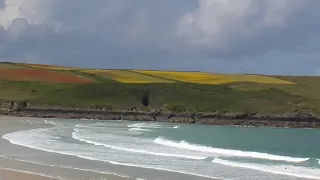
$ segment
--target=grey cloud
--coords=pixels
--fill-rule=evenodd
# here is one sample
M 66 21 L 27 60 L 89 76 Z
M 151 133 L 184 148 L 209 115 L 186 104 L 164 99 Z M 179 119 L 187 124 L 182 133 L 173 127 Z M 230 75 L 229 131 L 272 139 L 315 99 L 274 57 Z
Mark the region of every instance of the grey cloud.
M 320 28 L 319 22 L 320 14 L 317 7 L 320 5 L 320 1 L 316 0 L 309 0 L 305 1 L 297 0 L 243 0 L 239 1 L 225 0 L 198 0 L 198 7 L 192 11 L 185 14 L 181 19 L 178 25 L 178 36 L 191 47 L 203 52 L 206 52 L 213 55 L 233 55 L 260 54 L 274 49 L 285 50 L 289 50 L 301 46 L 305 42 L 314 34 L 319 35 L 318 29 Z
M 198 68 L 207 70 L 228 67 L 226 59 L 233 59 L 244 62 L 249 62 L 255 66 L 259 66 L 259 60 L 253 61 L 240 60 L 256 56 L 260 56 L 272 50 L 302 52 L 319 50 L 316 42 L 309 41 L 310 38 L 319 37 L 319 23 L 320 14 L 317 9 L 320 5 L 320 1 L 316 0 L 224 0 L 163 0 L 97 0 L 93 1 L 83 0 L 0 0 L 0 30 L 0 46 L 1 58 L 19 61 L 80 66 L 113 68 L 188 69 L 196 70 Z M 242 66 L 234 65 L 231 67 L 248 70 Z M 220 63 L 214 67 L 215 62 Z

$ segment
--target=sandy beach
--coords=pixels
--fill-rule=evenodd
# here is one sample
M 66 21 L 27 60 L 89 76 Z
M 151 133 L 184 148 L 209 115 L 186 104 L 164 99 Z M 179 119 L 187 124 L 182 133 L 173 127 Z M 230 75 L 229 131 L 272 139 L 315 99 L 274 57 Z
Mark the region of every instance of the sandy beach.
M 76 150 L 72 149 L 70 153 L 61 153 L 43 149 L 41 146 L 46 144 L 50 139 L 46 140 L 35 147 L 24 145 L 19 145 L 4 138 L 4 135 L 28 132 L 28 137 L 30 131 L 32 138 L 26 141 L 24 135 L 18 135 L 16 139 L 21 142 L 35 143 L 48 134 L 41 135 L 37 134 L 32 135 L 33 132 L 44 130 L 48 130 L 59 127 L 54 120 L 49 120 L 38 118 L 14 117 L 0 116 L 0 147 L 0 180 L 52 180 L 56 179 L 61 180 L 129 180 L 153 179 L 162 180 L 178 179 L 191 180 L 195 179 L 200 180 L 207 180 L 211 178 L 195 176 L 191 174 L 177 173 L 177 172 L 158 169 L 147 168 L 136 166 L 118 164 L 117 159 L 111 163 L 108 161 L 98 159 L 91 159 L 87 157 L 82 157 L 76 154 L 91 146 L 72 139 L 67 140 L 77 144 L 70 144 L 70 148 L 73 148 L 72 145 L 83 146 Z M 84 123 L 85 121 L 75 120 L 61 120 L 60 123 L 66 123 L 67 131 L 69 126 L 73 128 L 69 129 L 68 134 L 70 135 L 73 129 L 79 122 Z M 136 155 L 130 155 L 129 158 L 135 159 Z M 93 121 L 86 121 L 90 125 Z M 93 151 L 98 147 L 94 147 Z M 107 152 L 103 151 L 103 155 Z M 111 154 L 110 159 L 114 155 Z M 67 149 L 69 146 L 65 146 Z
M 57 154 L 53 154 L 42 151 L 35 150 L 28 148 L 11 144 L 11 143 L 4 139 L 0 139 L 0 180 L 49 180 L 60 179 L 66 180 L 89 179 L 93 179 L 124 180 L 131 178 L 127 178 L 105 173 L 93 172 L 74 168 L 62 167 L 57 165 L 30 161 L 25 158 L 30 157 L 31 160 L 33 157 L 41 157 L 50 161 L 54 162 L 54 159 L 65 159 L 65 156 Z M 12 132 L 23 130 L 38 128 L 42 128 L 44 124 L 42 119 L 32 118 L 14 117 L 0 116 L 0 136 Z
M 4 164 L 1 164 L 0 171 L 0 180 L 55 180 L 55 178 L 49 177 L 35 173 L 22 170 L 7 168 L 9 167 L 4 166 Z M 13 127 L 20 128 L 15 125 L 22 123 L 24 118 L 12 117 L 0 116 L 0 123 L 1 129 L 0 131 L 2 136 L 2 134 L 12 131 L 7 127 Z M 23 129 L 23 127 L 19 127 L 22 129 Z M 3 143 L 0 144 L 3 145 Z
M 25 172 L 13 170 L 4 169 L 0 168 L 0 179 L 3 180 L 56 180 L 53 178 L 48 177 L 32 174 L 28 172 Z

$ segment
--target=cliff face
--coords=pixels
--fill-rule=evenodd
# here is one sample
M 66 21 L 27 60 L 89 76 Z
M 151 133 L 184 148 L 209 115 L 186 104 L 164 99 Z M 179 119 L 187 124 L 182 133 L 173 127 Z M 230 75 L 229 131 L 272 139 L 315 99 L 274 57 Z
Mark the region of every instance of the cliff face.
M 171 123 L 191 123 L 211 125 L 227 125 L 248 126 L 252 126 L 256 127 L 261 126 L 283 127 L 304 128 L 320 128 L 320 118 L 309 114 L 297 114 L 275 115 L 271 115 L 265 116 L 261 115 L 241 113 L 235 114 L 220 114 L 214 113 L 210 114 L 198 113 L 174 113 L 158 111 L 151 112 L 129 111 L 122 110 L 112 111 L 89 109 L 67 108 L 21 108 L 12 110 L 4 109 L 0 111 L 0 115 L 13 116 L 26 117 L 49 118 L 74 119 L 81 119 L 114 120 L 144 121 L 170 122 Z

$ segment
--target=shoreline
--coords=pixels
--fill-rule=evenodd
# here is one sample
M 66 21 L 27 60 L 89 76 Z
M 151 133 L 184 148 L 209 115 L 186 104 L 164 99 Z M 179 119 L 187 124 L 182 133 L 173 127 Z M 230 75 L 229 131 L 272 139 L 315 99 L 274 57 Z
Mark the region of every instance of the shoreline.
M 50 152 L 43 150 L 13 143 L 3 137 L 3 135 L 21 131 L 41 128 L 45 127 L 42 119 L 36 118 L 27 118 L 30 120 L 26 124 L 23 117 L 7 116 L 0 115 L 0 155 L 0 180 L 38 180 L 83 179 L 91 179 L 130 180 L 135 180 L 129 176 L 119 175 L 116 173 L 100 171 L 96 171 L 90 168 L 86 169 L 85 167 L 82 169 L 75 166 L 66 166 L 54 163 L 50 161 L 41 161 L 29 159 L 24 159 L 23 156 L 30 156 L 28 157 L 36 156 L 45 157 L 44 159 L 48 160 L 53 156 L 62 159 L 69 158 L 73 160 L 79 161 L 83 164 L 81 161 L 87 161 L 87 159 L 82 159 L 76 156 Z M 35 122 L 35 123 L 30 123 L 30 121 Z M 40 122 L 40 124 L 36 123 Z
M 116 180 L 128 180 L 151 179 L 154 177 L 165 177 L 165 179 L 177 179 L 172 177 L 181 177 L 186 180 L 197 179 L 212 179 L 196 175 L 162 169 L 157 169 L 141 166 L 134 166 L 123 164 L 113 164 L 109 162 L 89 159 L 80 157 L 76 155 L 59 153 L 60 152 L 52 152 L 17 144 L 11 143 L 8 139 L 0 138 L 1 143 L 0 150 L 0 180 L 18 180 L 22 179 L 31 180 L 47 180 L 70 179 L 90 179 L 97 180 L 101 179 Z M 0 115 L 0 123 L 1 127 L 0 132 L 1 137 L 6 134 L 23 130 L 43 128 L 44 124 L 43 119 L 35 118 L 27 118 L 33 122 L 42 122 L 40 123 L 26 123 L 22 121 L 26 118 L 11 116 L 4 116 Z M 40 160 L 31 158 L 23 158 L 24 156 L 33 157 L 31 156 L 40 157 Z M 97 169 L 94 167 L 105 167 Z M 46 128 L 52 128 L 48 126 L 45 126 Z M 145 177 L 139 178 L 142 176 L 147 176 Z
M 311 114 L 290 114 L 268 115 L 262 115 L 243 113 L 232 114 L 210 113 L 174 113 L 157 111 L 153 112 L 132 111 L 124 110 L 113 111 L 89 109 L 69 108 L 38 108 L 31 107 L 17 110 L 0 110 L 0 115 L 8 116 L 21 117 L 48 118 L 73 119 L 111 120 L 145 121 L 156 122 L 181 123 L 193 124 L 212 125 L 226 125 L 241 126 L 264 127 L 309 128 L 320 128 L 320 117 L 317 117 Z
M 137 180 L 141 178 L 143 173 L 144 179 L 150 179 L 146 176 L 155 177 L 163 177 L 164 175 L 172 178 L 164 178 L 167 179 L 179 179 L 174 177 L 188 177 L 185 179 L 210 179 L 195 175 L 171 171 L 158 169 L 148 168 L 148 166 L 135 166 L 115 164 L 109 164 L 104 162 L 94 161 L 84 159 L 71 155 L 65 155 L 57 153 L 53 156 L 52 152 L 50 152 L 34 149 L 30 149 L 27 147 L 12 144 L 5 139 L 1 141 L 2 147 L 12 147 L 10 148 L 4 148 L 1 152 L 3 156 L 9 158 L 0 158 L 1 167 L 5 167 L 5 169 L 10 170 L 9 168 L 15 169 L 19 172 L 3 171 L 4 175 L 2 179 L 2 172 L 0 167 L 0 179 L 3 180 L 19 179 L 34 180 L 41 180 L 72 179 L 93 179 L 97 180 L 99 179 L 122 180 L 128 179 Z M 15 132 L 20 129 L 33 129 L 37 127 L 43 127 L 43 125 L 48 123 L 43 123 L 43 119 L 34 118 L 27 118 L 31 121 L 28 123 L 22 122 L 25 118 L 21 117 L 0 116 L 0 120 L 3 130 L 0 134 L 6 134 L 10 132 Z M 23 159 L 24 156 L 33 157 L 43 157 L 39 160 L 30 158 Z M 93 167 L 106 167 L 102 169 L 96 169 Z M 79 123 L 70 123 L 74 126 Z M 38 121 L 42 123 L 32 123 Z M 49 125 L 44 127 L 51 128 Z
M 7 153 L 5 149 L 3 150 L 4 147 L 8 147 L 7 142 L 3 142 L 3 139 L 1 138 L 1 146 L 0 171 L 0 180 L 18 180 L 22 179 L 29 180 L 57 180 L 59 179 L 45 174 L 34 172 L 35 171 L 30 171 L 30 169 L 25 169 L 18 166 L 13 165 L 5 159 L 2 158 L 4 158 L 6 153 Z M 13 132 L 17 130 L 21 130 L 28 129 L 27 127 L 22 127 L 21 120 L 19 117 L 8 117 L 0 116 L 0 124 L 2 128 L 0 130 L 0 136 L 2 137 L 5 134 Z M 19 125 L 19 128 L 15 129 L 7 128 L 5 128 L 9 126 L 14 126 L 18 127 Z

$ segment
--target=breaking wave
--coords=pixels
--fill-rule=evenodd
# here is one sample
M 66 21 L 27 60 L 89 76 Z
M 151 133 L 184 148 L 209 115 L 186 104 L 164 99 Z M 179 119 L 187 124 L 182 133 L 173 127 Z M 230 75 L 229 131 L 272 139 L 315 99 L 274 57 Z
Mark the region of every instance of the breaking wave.
M 128 128 L 161 128 L 161 125 L 148 123 L 134 123 L 136 124 L 127 125 Z
M 58 124 L 51 121 L 45 120 L 43 121 L 47 124 L 55 125 L 53 126 L 58 126 Z
M 275 155 L 266 153 L 254 152 L 247 151 L 233 150 L 228 149 L 216 148 L 204 146 L 193 144 L 187 143 L 189 142 L 183 141 L 177 142 L 165 139 L 161 137 L 158 137 L 153 141 L 154 143 L 166 146 L 177 148 L 203 152 L 210 153 L 214 153 L 229 156 L 241 157 L 252 158 L 269 160 L 278 161 L 285 161 L 289 162 L 298 163 L 306 161 L 307 161 L 311 158 L 300 158 L 285 156 Z
M 196 156 L 192 156 L 176 154 L 166 153 L 154 152 L 141 150 L 137 149 L 120 147 L 102 143 L 85 139 L 78 136 L 77 134 L 78 130 L 76 129 L 75 128 L 73 134 L 72 132 L 72 137 L 77 140 L 80 141 L 85 142 L 89 144 L 92 144 L 98 146 L 104 146 L 104 147 L 113 149 L 125 151 L 130 152 L 146 154 L 159 156 L 174 157 L 184 158 L 191 159 L 202 160 L 206 158 L 207 157 Z

